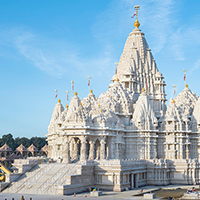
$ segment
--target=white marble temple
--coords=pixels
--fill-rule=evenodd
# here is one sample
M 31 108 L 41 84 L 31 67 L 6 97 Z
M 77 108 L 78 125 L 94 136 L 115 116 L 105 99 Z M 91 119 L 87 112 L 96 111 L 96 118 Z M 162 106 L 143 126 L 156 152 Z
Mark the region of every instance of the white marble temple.
M 157 67 L 154 59 L 143 32 L 139 28 L 138 24 L 135 23 L 135 28 L 129 35 L 126 41 L 117 69 L 117 73 L 112 77 L 109 89 L 96 98 L 92 90 L 81 102 L 76 92 L 68 107 L 64 109 L 59 99 L 55 106 L 50 124 L 48 128 L 48 156 L 54 160 L 61 159 L 66 163 L 78 161 L 81 162 L 89 161 L 118 160 L 126 159 L 135 160 L 145 160 L 144 164 L 147 175 L 145 184 L 156 184 L 183 183 L 192 183 L 199 182 L 200 174 L 198 160 L 200 156 L 200 98 L 188 88 L 187 84 L 183 91 L 174 99 L 170 100 L 168 107 L 166 107 L 165 81 L 163 76 Z M 193 162 L 193 168 L 189 170 L 189 165 Z M 160 166 L 159 170 L 153 168 Z

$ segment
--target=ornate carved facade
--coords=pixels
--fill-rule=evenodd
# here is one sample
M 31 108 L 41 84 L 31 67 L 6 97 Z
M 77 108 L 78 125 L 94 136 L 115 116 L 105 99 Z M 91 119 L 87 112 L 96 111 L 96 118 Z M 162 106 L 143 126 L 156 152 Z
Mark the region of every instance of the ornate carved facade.
M 129 160 L 145 160 L 144 169 L 144 177 L 148 178 L 148 184 L 153 183 L 156 179 L 158 184 L 181 183 L 190 183 L 199 182 L 199 168 L 194 166 L 195 174 L 191 175 L 188 169 L 187 163 L 192 163 L 197 166 L 200 153 L 200 98 L 186 86 L 178 96 L 170 100 L 168 107 L 166 105 L 165 83 L 164 78 L 158 68 L 143 33 L 140 29 L 137 21 L 135 28 L 129 35 L 125 44 L 124 49 L 117 67 L 117 73 L 112 77 L 109 89 L 98 98 L 94 95 L 92 90 L 81 102 L 76 92 L 69 105 L 64 108 L 60 101 L 55 106 L 48 130 L 48 156 L 55 160 L 61 159 L 65 163 L 72 162 L 78 160 L 83 161 L 87 160 L 98 161 L 118 159 Z M 180 178 L 176 171 L 175 166 L 179 166 Z M 160 166 L 158 174 L 154 169 L 156 165 Z

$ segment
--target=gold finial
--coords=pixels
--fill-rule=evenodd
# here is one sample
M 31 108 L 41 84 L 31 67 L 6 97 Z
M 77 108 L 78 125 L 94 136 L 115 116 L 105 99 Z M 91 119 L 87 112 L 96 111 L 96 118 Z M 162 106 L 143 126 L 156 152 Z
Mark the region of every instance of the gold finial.
M 110 95 L 107 96 L 110 97 Z
M 66 104 L 65 108 L 67 109 L 68 108 L 68 104 Z
M 143 87 L 142 92 L 145 92 L 145 88 L 144 89 Z
M 62 101 L 59 99 L 58 102 L 59 103 Z
M 100 107 L 100 104 L 98 104 L 98 107 Z
M 135 23 L 134 24 L 135 28 L 139 28 L 140 24 L 138 20 L 136 19 Z
M 93 93 L 93 90 L 90 90 L 90 93 Z
M 119 82 L 119 78 L 117 78 L 116 81 Z
M 173 98 L 172 103 L 175 104 L 175 99 L 174 100 Z
M 102 110 L 99 111 L 102 113 Z
M 186 84 L 185 87 L 188 88 L 188 84 Z
M 76 96 L 79 94 L 76 92 L 73 94 Z
M 81 101 L 80 103 L 80 107 L 82 105 Z

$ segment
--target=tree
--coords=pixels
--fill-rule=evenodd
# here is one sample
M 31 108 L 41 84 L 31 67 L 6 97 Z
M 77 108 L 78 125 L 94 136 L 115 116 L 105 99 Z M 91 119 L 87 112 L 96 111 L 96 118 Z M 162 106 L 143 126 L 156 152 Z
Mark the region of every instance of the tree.
M 33 137 L 30 139 L 29 139 L 25 137 L 20 138 L 18 137 L 14 139 L 11 133 L 5 135 L 3 135 L 1 139 L 0 137 L 0 147 L 2 147 L 6 142 L 8 146 L 14 151 L 17 147 L 21 145 L 21 144 L 27 148 L 32 144 L 38 148 L 38 150 L 42 150 L 40 149 L 47 144 L 46 137 Z
M 30 140 L 28 138 L 24 137 L 20 138 L 19 144 L 21 144 L 25 147 L 28 148 L 31 144 Z
M 47 144 L 46 138 L 44 137 L 32 137 L 30 140 L 33 145 L 34 143 L 34 147 L 35 145 L 38 149 L 39 150 L 44 146 L 46 145 L 44 144 Z
M 10 134 L 4 135 L 2 136 L 3 144 L 4 146 L 5 142 L 13 151 L 15 148 L 15 144 L 14 146 L 15 142 L 13 138 L 12 134 L 8 133 Z

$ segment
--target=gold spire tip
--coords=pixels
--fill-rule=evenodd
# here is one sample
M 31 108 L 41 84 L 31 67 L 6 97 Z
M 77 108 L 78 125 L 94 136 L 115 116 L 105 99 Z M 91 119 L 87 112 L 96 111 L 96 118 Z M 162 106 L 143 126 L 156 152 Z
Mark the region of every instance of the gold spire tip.
M 73 94 L 76 96 L 79 94 L 76 92 Z
M 102 110 L 99 111 L 102 113 Z
M 80 103 L 80 107 L 82 105 L 81 101 Z
M 119 82 L 119 78 L 117 78 L 116 81 Z
M 100 107 L 100 104 L 98 104 L 98 107 Z
M 66 104 L 65 108 L 68 108 L 68 104 Z
M 59 103 L 62 101 L 59 99 L 58 102 Z
M 90 93 L 93 93 L 93 90 L 90 90 Z
M 142 92 L 145 92 L 145 88 L 144 89 L 143 87 Z
M 188 84 L 186 84 L 185 87 L 188 88 Z
M 173 98 L 172 103 L 175 104 L 175 99 L 174 100 Z
M 139 28 L 140 24 L 138 20 L 136 19 L 135 23 L 134 24 L 135 28 Z

